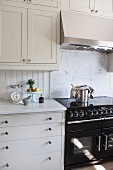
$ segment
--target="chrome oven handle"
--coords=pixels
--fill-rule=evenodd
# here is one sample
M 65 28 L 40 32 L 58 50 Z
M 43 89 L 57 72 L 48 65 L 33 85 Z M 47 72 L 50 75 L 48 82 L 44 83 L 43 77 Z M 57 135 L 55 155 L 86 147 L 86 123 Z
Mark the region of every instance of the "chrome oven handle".
M 98 136 L 97 134 L 98 140 L 98 150 L 100 153 L 101 147 L 101 136 Z
M 99 118 L 101 119 L 94 119 L 86 120 L 82 120 L 78 121 L 80 120 L 76 121 L 67 122 L 67 124 L 78 124 L 82 123 L 89 122 L 97 121 L 104 120 L 104 118 Z
M 104 147 L 105 151 L 107 150 L 108 140 L 108 135 L 103 134 L 105 137 L 105 143 Z

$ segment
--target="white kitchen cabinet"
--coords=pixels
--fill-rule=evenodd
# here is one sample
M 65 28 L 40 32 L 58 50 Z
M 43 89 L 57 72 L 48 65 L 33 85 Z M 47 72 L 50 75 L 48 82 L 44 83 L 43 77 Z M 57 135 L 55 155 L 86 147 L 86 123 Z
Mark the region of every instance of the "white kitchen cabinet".
M 23 8 L 12 7 L 10 6 L 0 5 L 0 62 L 17 63 L 18 63 L 22 62 L 23 58 L 26 58 L 27 56 L 27 10 Z
M 94 12 L 99 15 L 111 17 L 113 17 L 113 0 L 103 0 L 105 1 L 101 0 L 95 0 L 95 5 Z
M 103 0 L 105 1 L 101 0 L 62 0 L 61 3 L 61 7 L 63 10 L 74 11 L 81 12 L 85 12 L 90 14 L 110 17 L 112 18 L 113 16 L 113 0 Z
M 64 165 L 63 167 L 64 161 L 64 115 L 63 111 L 58 111 L 54 112 L 34 113 L 15 114 L 1 115 L 0 118 L 1 121 L 0 124 L 0 170 L 4 169 L 8 167 L 9 170 L 37 170 L 35 169 L 42 170 L 64 170 Z
M 53 63 L 57 63 L 57 13 L 55 12 L 44 11 L 36 10 L 29 9 L 28 12 L 28 58 L 27 63 L 35 63 L 42 64 L 40 63 L 46 64 Z
M 51 7 L 58 7 L 59 1 L 60 0 L 28 0 L 28 3 L 40 5 Z

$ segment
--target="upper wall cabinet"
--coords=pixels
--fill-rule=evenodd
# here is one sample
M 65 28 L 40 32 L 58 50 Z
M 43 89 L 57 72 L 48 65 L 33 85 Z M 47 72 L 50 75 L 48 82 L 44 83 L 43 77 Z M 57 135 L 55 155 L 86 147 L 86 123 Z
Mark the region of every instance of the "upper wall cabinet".
M 23 8 L 12 7 L 0 5 L 0 62 L 17 63 L 22 62 L 23 58 L 26 58 L 27 56 L 27 10 Z
M 61 7 L 64 10 L 72 11 L 83 12 L 89 13 L 91 14 L 104 16 L 111 17 L 112 19 L 113 15 L 113 0 L 103 0 L 105 1 L 101 0 L 62 0 Z
M 28 12 L 28 63 L 56 63 L 57 61 L 57 23 L 57 13 L 55 12 L 44 11 L 36 10 L 29 9 Z
M 58 3 L 59 5 L 58 1 L 60 0 L 28 0 L 28 3 L 36 4 L 41 5 L 52 7 L 58 7 Z

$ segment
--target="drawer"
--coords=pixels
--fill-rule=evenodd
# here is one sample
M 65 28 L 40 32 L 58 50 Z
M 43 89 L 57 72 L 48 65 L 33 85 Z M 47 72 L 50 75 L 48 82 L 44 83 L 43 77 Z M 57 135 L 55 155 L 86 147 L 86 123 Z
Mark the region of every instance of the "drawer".
M 60 123 L 53 123 L 55 124 L 50 124 L 36 125 L 24 126 L 12 127 L 8 127 L 0 128 L 0 141 L 19 140 L 22 139 L 36 138 L 39 137 L 54 136 L 58 135 L 60 136 L 62 134 L 61 129 L 62 124 Z
M 45 6 L 52 7 L 56 7 L 57 9 L 59 0 L 28 0 L 28 3 L 33 4 Z
M 13 170 L 61 170 L 61 152 L 55 152 L 51 153 L 43 154 L 31 156 L 20 157 L 12 158 L 8 159 L 0 160 L 0 170 L 6 170 L 4 169 Z
M 62 113 L 56 112 L 52 113 L 54 112 L 47 112 L 45 113 L 36 113 L 22 114 L 8 115 L 4 116 L 0 116 L 0 127 L 14 126 L 25 125 L 40 124 L 53 123 L 58 122 L 62 122 Z
M 13 141 L 4 142 L 0 142 L 0 159 L 8 158 L 17 156 L 21 156 L 37 154 L 50 152 L 57 151 L 61 150 L 61 136 L 57 136 L 55 137 L 51 137 L 41 138 L 25 140 Z

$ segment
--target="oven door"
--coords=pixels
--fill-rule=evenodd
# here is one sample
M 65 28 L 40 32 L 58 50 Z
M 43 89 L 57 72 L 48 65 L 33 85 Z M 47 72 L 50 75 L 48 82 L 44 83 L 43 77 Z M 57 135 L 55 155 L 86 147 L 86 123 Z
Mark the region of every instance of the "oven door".
M 101 153 L 102 156 L 100 157 L 104 159 L 105 158 L 113 157 L 113 127 L 109 127 L 111 128 L 105 128 L 103 129 L 102 138 L 102 155 Z
M 83 163 L 94 161 L 100 159 L 101 141 L 101 130 L 90 130 L 86 131 L 80 131 L 71 133 L 67 133 L 66 135 L 65 150 L 65 166 L 68 165 L 73 165 Z

